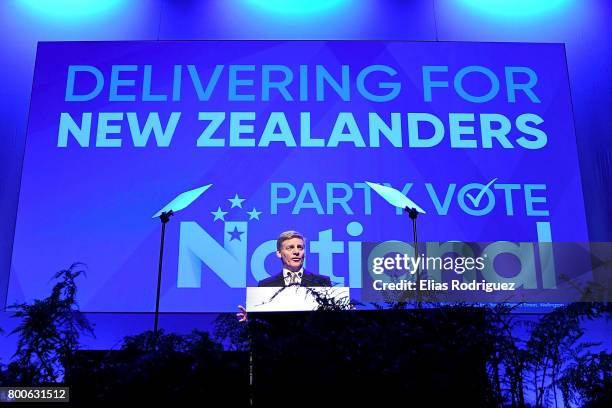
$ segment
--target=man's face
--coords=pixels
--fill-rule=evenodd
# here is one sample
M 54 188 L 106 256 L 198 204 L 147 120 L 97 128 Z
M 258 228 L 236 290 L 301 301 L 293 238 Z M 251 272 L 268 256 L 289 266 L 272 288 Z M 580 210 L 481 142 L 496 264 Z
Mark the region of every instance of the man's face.
M 282 242 L 281 249 L 277 251 L 277 255 L 282 261 L 284 267 L 292 271 L 298 271 L 302 267 L 304 260 L 305 253 L 304 251 L 305 247 L 304 242 L 301 238 L 292 238 Z

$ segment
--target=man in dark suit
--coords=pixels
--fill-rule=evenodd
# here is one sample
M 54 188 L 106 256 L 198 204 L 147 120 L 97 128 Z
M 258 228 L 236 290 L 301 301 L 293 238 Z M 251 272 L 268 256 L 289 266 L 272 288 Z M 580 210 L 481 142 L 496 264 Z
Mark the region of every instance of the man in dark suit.
M 313 274 L 305 270 L 303 266 L 305 257 L 305 238 L 298 231 L 287 231 L 280 234 L 277 240 L 277 256 L 282 262 L 282 271 L 277 274 L 262 280 L 257 285 L 261 287 L 281 287 L 295 285 L 310 287 L 331 287 L 331 282 L 329 277 Z
M 282 271 L 277 274 L 258 282 L 258 287 L 282 287 L 295 285 L 309 287 L 331 287 L 331 282 L 329 277 L 314 274 L 307 271 L 303 267 L 305 256 L 305 239 L 303 235 L 296 231 L 288 231 L 281 233 L 277 240 L 277 249 L 276 254 L 282 263 Z M 239 305 L 239 311 L 236 315 L 240 321 L 247 321 L 247 311 L 243 306 Z

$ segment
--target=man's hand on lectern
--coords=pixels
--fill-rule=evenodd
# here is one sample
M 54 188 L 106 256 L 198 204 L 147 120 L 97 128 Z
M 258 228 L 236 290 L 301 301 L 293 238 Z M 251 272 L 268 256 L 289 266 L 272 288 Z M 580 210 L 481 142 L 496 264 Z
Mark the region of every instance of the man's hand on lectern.
M 238 305 L 239 312 L 237 313 L 236 314 L 236 315 L 239 320 L 239 322 L 246 322 L 248 319 L 247 315 L 247 311 L 242 305 Z

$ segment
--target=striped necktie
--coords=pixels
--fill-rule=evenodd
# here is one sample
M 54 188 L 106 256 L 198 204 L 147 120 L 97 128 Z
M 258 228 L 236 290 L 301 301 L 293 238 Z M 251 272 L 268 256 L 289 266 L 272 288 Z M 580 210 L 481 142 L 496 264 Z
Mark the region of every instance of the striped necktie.
M 303 274 L 302 270 L 295 272 L 287 270 L 284 271 L 284 276 L 285 286 L 298 285 L 300 285 Z

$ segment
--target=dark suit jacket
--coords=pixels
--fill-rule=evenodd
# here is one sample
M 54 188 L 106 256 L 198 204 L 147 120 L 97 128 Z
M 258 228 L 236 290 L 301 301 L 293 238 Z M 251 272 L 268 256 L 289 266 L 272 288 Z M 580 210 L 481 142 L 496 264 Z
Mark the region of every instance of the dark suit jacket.
M 304 271 L 301 281 L 301 286 L 310 287 L 332 287 L 331 282 L 329 277 L 313 274 L 305 270 Z M 258 282 L 259 287 L 285 287 L 284 279 L 282 271 L 277 274 Z

